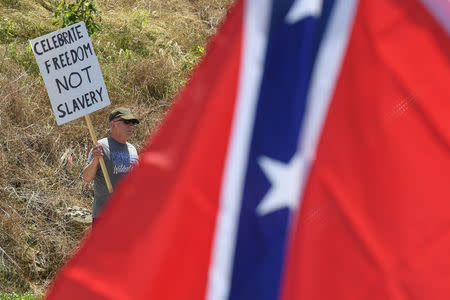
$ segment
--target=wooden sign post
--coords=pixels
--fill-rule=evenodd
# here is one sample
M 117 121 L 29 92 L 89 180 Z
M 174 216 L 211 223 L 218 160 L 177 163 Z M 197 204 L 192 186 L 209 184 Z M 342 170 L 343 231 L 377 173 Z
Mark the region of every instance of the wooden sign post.
M 101 168 L 102 171 L 106 182 L 109 193 L 111 193 L 113 192 L 113 188 L 109 177 L 103 157 L 102 156 L 99 160 Z M 89 115 L 84 115 L 85 119 L 94 145 L 98 145 L 98 141 L 96 137 L 95 132 L 92 125 Z

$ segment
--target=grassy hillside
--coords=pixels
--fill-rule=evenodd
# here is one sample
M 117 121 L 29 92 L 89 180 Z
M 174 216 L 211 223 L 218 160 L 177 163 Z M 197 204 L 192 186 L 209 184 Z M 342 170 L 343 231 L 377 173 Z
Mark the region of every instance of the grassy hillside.
M 79 119 L 61 126 L 57 126 L 42 79 L 27 41 L 60 28 L 51 24 L 59 0 L 0 0 L 0 226 L 0 292 L 42 291 L 77 244 L 84 231 L 89 229 L 89 223 L 74 220 L 73 212 L 90 212 L 93 194 L 91 184 L 82 183 L 81 174 L 89 149 L 92 145 L 84 119 Z M 108 126 L 106 119 L 111 107 L 126 106 L 139 116 L 141 123 L 136 130 L 131 142 L 141 149 L 147 137 L 158 126 L 173 98 L 189 77 L 189 72 L 201 58 L 200 54 L 233 0 L 107 0 L 93 2 L 99 10 L 97 22 L 102 28 L 101 32 L 90 37 L 99 60 L 112 106 L 90 115 L 99 138 L 107 134 Z

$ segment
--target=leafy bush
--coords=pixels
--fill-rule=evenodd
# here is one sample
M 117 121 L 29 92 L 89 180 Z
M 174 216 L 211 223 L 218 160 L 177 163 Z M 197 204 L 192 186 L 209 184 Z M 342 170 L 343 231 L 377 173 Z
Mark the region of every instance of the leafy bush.
M 95 22 L 95 18 L 98 17 L 98 10 L 94 7 L 93 0 L 77 0 L 73 3 L 66 4 L 66 0 L 61 0 L 60 4 L 55 11 L 55 20 L 53 20 L 53 24 L 60 24 L 62 28 L 75 23 L 83 21 L 90 36 L 96 32 L 101 31 L 101 27 Z

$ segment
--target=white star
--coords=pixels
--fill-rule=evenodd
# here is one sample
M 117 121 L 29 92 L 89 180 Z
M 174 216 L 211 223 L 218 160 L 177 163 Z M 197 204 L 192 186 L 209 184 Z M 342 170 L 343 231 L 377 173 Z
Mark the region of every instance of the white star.
M 297 153 L 292 157 L 291 161 L 287 164 L 272 159 L 268 157 L 260 157 L 258 161 L 260 166 L 272 185 L 267 193 L 259 204 L 256 209 L 257 214 L 262 216 L 283 208 L 287 207 L 293 210 L 297 207 L 299 200 L 299 196 L 301 188 L 303 182 L 302 178 L 304 173 L 305 160 Z
M 296 0 L 289 11 L 285 19 L 288 24 L 294 24 L 304 18 L 308 16 L 319 17 L 321 13 L 323 0 Z

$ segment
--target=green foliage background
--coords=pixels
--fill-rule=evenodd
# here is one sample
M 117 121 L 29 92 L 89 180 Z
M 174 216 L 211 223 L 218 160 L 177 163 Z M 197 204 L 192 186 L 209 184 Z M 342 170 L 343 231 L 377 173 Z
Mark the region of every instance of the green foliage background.
M 14 296 L 13 292 L 38 294 L 44 291 L 60 266 L 76 249 L 82 235 L 89 229 L 89 225 L 74 224 L 66 214 L 75 207 L 90 211 L 93 193 L 91 184 L 82 183 L 81 174 L 91 143 L 87 127 L 82 118 L 58 127 L 54 118 L 45 87 L 29 45 L 27 41 L 58 29 L 65 23 L 78 18 L 70 14 L 76 4 L 90 5 L 90 0 L 61 1 L 57 0 L 0 0 L 0 222 L 0 299 L 34 299 L 24 294 Z M 119 106 L 128 106 L 141 120 L 131 141 L 140 150 L 160 123 L 178 91 L 187 81 L 192 70 L 202 57 L 209 38 L 215 31 L 233 0 L 106 0 L 93 2 L 98 14 L 93 13 L 92 41 L 105 79 L 112 106 L 90 115 L 99 138 L 108 134 L 107 115 L 112 108 Z M 68 160 L 69 155 L 74 159 L 72 164 Z
M 55 18 L 52 23 L 54 24 L 59 24 L 61 28 L 63 28 L 69 25 L 74 24 L 83 20 L 89 34 L 90 35 L 102 30 L 96 21 L 95 18 L 98 18 L 98 10 L 94 5 L 93 0 L 75 0 L 75 2 L 68 3 L 67 4 L 65 0 L 61 0 L 58 6 L 55 11 Z
M 43 298 L 40 296 L 36 296 L 28 293 L 24 294 L 21 294 L 14 293 L 10 294 L 0 294 L 0 300 L 37 300 Z

